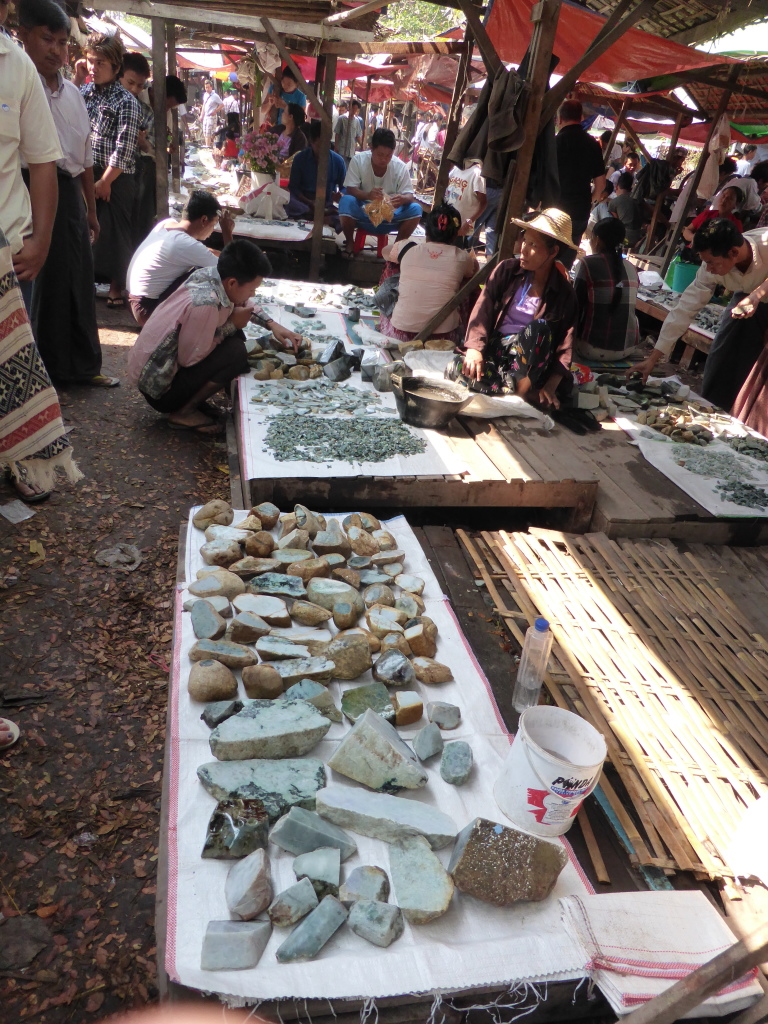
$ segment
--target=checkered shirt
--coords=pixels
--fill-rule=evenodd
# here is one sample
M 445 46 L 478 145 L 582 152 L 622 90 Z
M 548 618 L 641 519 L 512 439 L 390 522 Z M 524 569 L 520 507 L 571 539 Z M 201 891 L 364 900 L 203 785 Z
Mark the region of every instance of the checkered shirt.
M 116 81 L 98 89 L 94 84 L 87 84 L 81 88 L 91 122 L 94 164 L 100 167 L 114 167 L 126 173 L 134 173 L 137 148 L 137 134 L 142 126 L 143 118 L 140 103 Z

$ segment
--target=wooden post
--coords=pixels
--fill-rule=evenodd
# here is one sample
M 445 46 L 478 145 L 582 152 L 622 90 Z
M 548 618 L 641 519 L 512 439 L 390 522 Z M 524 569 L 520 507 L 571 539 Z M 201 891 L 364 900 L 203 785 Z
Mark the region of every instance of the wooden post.
M 352 109 L 351 111 L 352 102 L 355 98 L 355 85 L 356 79 L 353 78 L 349 86 L 350 91 L 350 95 L 347 114 L 347 122 L 345 136 L 344 157 L 346 162 L 346 155 L 350 150 L 350 146 L 352 131 Z
M 458 0 L 458 5 L 467 19 L 467 25 L 473 34 L 487 69 L 489 77 L 493 77 L 503 65 L 480 17 L 478 9 L 471 0 Z
M 636 148 L 643 155 L 647 162 L 650 162 L 652 158 L 636 133 L 627 120 L 625 123 L 625 132 L 631 139 Z
M 494 253 L 472 278 L 463 285 L 459 290 L 425 325 L 414 340 L 424 342 L 429 340 L 435 330 L 447 317 L 453 310 L 457 309 L 468 296 L 485 282 L 498 262 L 498 254 Z
M 364 127 L 363 138 L 363 149 L 367 146 L 370 140 L 367 137 L 369 116 L 368 116 L 372 105 L 371 101 L 372 75 L 368 75 L 366 81 L 367 87 L 365 101 L 362 114 Z
M 726 950 L 671 986 L 663 993 L 623 1018 L 623 1024 L 672 1024 L 691 1011 L 724 986 L 734 981 L 765 960 L 768 955 L 768 925 L 764 924 L 750 936 L 735 943 Z
M 336 73 L 337 59 L 335 55 L 318 58 L 318 70 L 316 74 L 316 85 L 319 81 L 322 72 L 320 62 L 325 59 L 325 73 L 323 93 L 324 109 L 328 116 L 321 121 L 321 131 L 315 197 L 315 205 L 310 254 L 309 280 L 314 281 L 319 280 L 322 254 L 323 231 L 325 215 L 325 203 L 332 130 L 332 120 L 330 115 L 332 110 Z
M 735 65 L 730 72 L 715 113 L 694 174 L 692 184 L 682 211 L 669 242 L 660 274 L 664 277 L 669 267 L 673 253 L 680 239 L 688 210 L 695 197 L 709 153 L 709 146 L 716 127 L 720 119 L 725 112 L 732 93 L 737 83 L 741 70 L 741 65 Z
M 628 101 L 622 101 L 620 110 L 616 118 L 614 128 L 608 141 L 604 149 L 603 155 L 606 162 L 616 143 L 618 135 L 628 107 Z
M 645 253 L 650 254 L 653 247 L 653 239 L 655 234 L 664 200 L 666 195 L 666 191 L 657 197 L 652 217 L 646 233 Z M 685 115 L 681 112 L 677 116 L 670 145 L 668 152 L 671 154 L 676 146 L 682 124 L 682 121 Z
M 434 193 L 433 206 L 438 205 L 443 200 L 450 173 L 448 154 L 452 149 L 457 138 L 466 89 L 471 58 L 472 42 L 472 36 L 471 29 L 467 26 L 465 32 L 466 51 L 459 58 L 458 67 L 447 125 L 445 142 L 441 156 Z
M 169 215 L 168 188 L 168 159 L 166 113 L 166 89 L 165 85 L 166 67 L 166 28 L 164 19 L 153 17 L 151 21 L 152 39 L 153 91 L 154 133 L 156 180 L 156 220 L 166 219 Z
M 180 161 L 179 124 L 178 110 L 174 107 L 171 112 L 171 188 L 174 193 L 180 193 Z M 167 36 L 168 74 L 177 75 L 176 45 L 176 26 L 170 21 L 166 23 Z
M 525 138 L 517 154 L 513 177 L 508 176 L 504 189 L 510 188 L 507 202 L 502 198 L 497 216 L 497 231 L 500 235 L 499 252 L 501 260 L 512 257 L 519 228 L 511 223 L 511 218 L 520 216 L 524 210 L 534 150 L 541 126 L 541 118 L 544 96 L 549 80 L 552 52 L 562 0 L 540 0 L 531 17 L 537 17 L 532 35 L 529 71 L 530 91 L 524 119 Z M 502 219 L 500 231 L 498 220 L 499 215 Z
M 318 112 L 321 120 L 325 121 L 326 117 L 331 122 L 331 117 L 323 107 L 315 92 L 307 83 L 300 69 L 291 56 L 279 35 L 268 18 L 261 17 L 262 24 L 267 34 L 277 49 L 286 66 L 288 66 L 295 76 L 302 90 Z

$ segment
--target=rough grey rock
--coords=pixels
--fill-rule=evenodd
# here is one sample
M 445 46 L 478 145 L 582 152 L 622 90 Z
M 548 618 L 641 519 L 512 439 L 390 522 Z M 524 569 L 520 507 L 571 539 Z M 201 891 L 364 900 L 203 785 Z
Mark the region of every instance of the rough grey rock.
M 359 936 L 378 947 L 388 947 L 402 935 L 404 929 L 403 912 L 399 906 L 371 900 L 359 900 L 353 904 L 349 911 L 348 922 L 350 929 Z
M 238 699 L 213 702 L 207 704 L 201 716 L 201 720 L 212 729 L 228 718 L 242 710 L 243 706 L 243 702 Z M 205 666 L 205 662 L 196 664 Z
M 207 576 L 191 582 L 188 588 L 189 594 L 198 599 L 207 599 L 211 597 L 224 595 L 225 588 L 223 582 L 214 576 Z
M 457 706 L 443 702 L 429 702 L 427 705 L 427 715 L 430 722 L 438 725 L 440 729 L 447 730 L 452 730 L 459 726 L 461 719 L 461 714 L 460 710 Z
M 347 918 L 347 911 L 335 897 L 328 895 L 320 903 L 294 930 L 278 949 L 275 955 L 279 963 L 287 963 L 313 960 Z
M 262 660 L 267 662 L 299 658 L 310 658 L 310 652 L 307 647 L 292 642 L 286 637 L 264 636 L 256 642 L 255 648 Z
M 239 542 L 223 539 L 218 539 L 201 544 L 200 553 L 203 560 L 207 565 L 227 568 L 241 557 L 242 553 Z
M 291 616 L 299 623 L 306 626 L 318 626 L 327 621 L 331 618 L 331 611 L 311 602 L 305 601 L 296 601 L 291 605 L 290 612 Z
M 323 737 L 330 727 L 330 721 L 306 701 L 277 698 L 269 701 L 250 701 L 238 714 L 227 719 L 213 730 L 210 736 L 211 753 L 220 760 L 241 760 L 253 758 L 295 758 L 309 752 Z
M 445 745 L 440 764 L 440 773 L 443 780 L 450 784 L 458 786 L 462 785 L 467 781 L 473 765 L 473 755 L 469 744 L 463 741 L 455 741 Z
M 229 911 L 235 919 L 250 920 L 258 916 L 269 904 L 272 898 L 269 857 L 264 849 L 258 849 L 235 863 L 229 871 L 225 884 L 225 897 Z
M 311 852 L 320 848 L 339 848 L 342 861 L 347 859 L 357 851 L 357 844 L 345 831 L 320 817 L 317 813 L 298 807 L 292 807 L 286 815 L 282 816 L 272 829 L 269 838 L 276 845 L 290 853 L 297 855 Z
M 289 627 L 291 623 L 291 617 L 285 602 L 282 598 L 265 595 L 258 595 L 251 593 L 245 593 L 234 598 L 232 603 L 237 612 L 248 612 L 260 618 L 271 627 Z
M 374 711 L 368 709 L 341 741 L 328 763 L 334 771 L 376 790 L 386 792 L 396 792 L 403 788 L 416 789 L 426 785 L 428 777 L 415 755 L 400 737 L 395 728 Z
M 417 835 L 425 837 L 433 849 L 439 849 L 451 843 L 459 831 L 457 825 L 450 817 L 429 804 L 418 801 L 352 787 L 335 784 L 319 791 L 316 795 L 315 808 L 321 816 L 338 825 L 351 831 L 390 843 Z
M 424 761 L 443 752 L 444 742 L 438 725 L 434 723 L 430 723 L 417 732 L 411 741 L 414 751 L 420 760 Z
M 233 617 L 229 626 L 227 636 L 234 642 L 242 644 L 250 644 L 269 633 L 271 627 L 265 620 L 251 612 L 240 612 Z
M 194 662 L 205 660 L 215 660 L 232 669 L 241 669 L 257 662 L 257 658 L 247 647 L 225 640 L 198 640 L 189 651 L 189 659 Z
M 548 897 L 567 862 L 567 856 L 562 845 L 517 830 L 482 818 L 476 818 L 459 833 L 448 868 L 458 889 L 483 901 L 500 906 L 508 906 L 519 901 L 540 901 Z
M 326 785 L 325 767 L 322 761 L 313 758 L 282 760 L 252 760 L 233 762 L 208 762 L 198 767 L 197 774 L 205 789 L 218 800 L 222 800 L 236 797 L 262 800 L 271 822 L 274 822 L 292 806 L 302 806 L 311 810 L 315 808 L 316 793 Z
M 268 915 L 273 925 L 277 927 L 287 927 L 295 924 L 318 906 L 319 902 L 311 881 L 305 876 L 298 882 L 277 895 L 268 909 Z
M 299 577 L 276 573 L 265 573 L 254 578 L 249 584 L 250 593 L 284 597 L 295 599 L 306 598 L 307 592 L 303 583 Z
M 395 686 L 412 687 L 416 681 L 415 671 L 410 661 L 399 650 L 391 649 L 381 655 L 376 661 L 373 667 L 373 677 L 384 684 Z
M 191 612 L 193 605 L 197 602 L 203 600 L 207 601 L 214 610 L 220 615 L 225 618 L 229 618 L 233 612 L 229 601 L 223 594 L 218 594 L 206 598 L 198 597 L 190 597 L 184 602 L 183 609 L 185 611 Z
M 364 608 L 362 598 L 358 591 L 348 584 L 340 580 L 318 577 L 311 580 L 307 586 L 306 596 L 307 600 L 331 611 L 338 600 L 346 600 L 357 610 L 358 615 L 362 614 Z
M 325 656 L 334 662 L 335 667 L 334 678 L 341 680 L 355 680 L 370 668 L 372 664 L 370 648 L 368 642 L 364 636 L 356 636 L 352 635 L 333 639 L 326 649 Z
M 286 698 L 302 699 L 314 705 L 325 717 L 334 722 L 339 722 L 343 720 L 341 711 L 335 704 L 331 692 L 322 684 L 308 679 L 304 679 L 289 687 L 285 692 Z
M 330 682 L 333 678 L 334 662 L 324 657 L 289 659 L 273 663 L 287 687 L 305 678 L 324 683 Z
M 200 507 L 193 517 L 193 525 L 198 529 L 204 531 L 210 526 L 214 524 L 227 526 L 232 523 L 234 516 L 231 506 L 226 502 L 220 499 L 214 499 Z
M 191 668 L 188 683 L 188 690 L 191 700 L 206 702 L 226 700 L 236 698 L 238 691 L 237 681 L 231 670 L 219 661 L 210 659 L 194 662 Z
M 328 895 L 338 896 L 340 877 L 341 851 L 336 847 L 316 848 L 310 852 L 299 855 L 294 859 L 293 869 L 298 881 L 304 877 L 308 877 L 320 899 Z
M 318 532 L 313 540 L 312 545 L 316 555 L 321 556 L 337 552 L 346 558 L 351 554 L 351 547 L 348 539 L 336 520 L 330 520 L 325 530 Z
M 257 965 L 271 937 L 272 927 L 271 922 L 255 921 L 209 921 L 203 941 L 201 964 L 201 969 L 212 971 L 249 969 Z
M 390 893 L 390 885 L 388 877 L 385 871 L 379 867 L 371 865 L 364 865 L 356 868 L 348 875 L 346 880 L 339 888 L 339 899 L 348 906 L 359 900 L 369 900 L 386 903 Z
M 258 849 L 265 849 L 267 845 L 269 819 L 261 799 L 232 799 L 219 802 L 210 819 L 202 853 L 202 858 L 235 859 L 244 857 Z
M 223 635 L 226 629 L 226 623 L 224 619 L 208 602 L 204 601 L 196 601 L 192 607 L 190 614 L 193 631 L 198 639 L 218 640 Z
M 412 924 L 425 924 L 444 914 L 448 910 L 454 891 L 454 882 L 423 837 L 415 837 L 393 844 L 390 851 L 390 868 L 395 896 L 407 920 Z

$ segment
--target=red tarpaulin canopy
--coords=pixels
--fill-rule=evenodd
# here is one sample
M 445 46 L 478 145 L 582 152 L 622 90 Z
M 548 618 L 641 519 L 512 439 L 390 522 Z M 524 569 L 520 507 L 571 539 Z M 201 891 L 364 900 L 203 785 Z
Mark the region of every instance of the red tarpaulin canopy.
M 382 66 L 359 61 L 347 61 L 341 60 L 337 62 L 336 81 L 348 81 L 354 79 L 364 79 L 370 76 L 378 79 L 389 76 L 399 70 L 408 69 L 408 64 L 388 65 Z M 310 82 L 315 80 L 317 59 L 300 55 L 293 55 L 294 60 L 301 70 L 306 80 Z
M 629 118 L 628 122 L 631 128 L 638 134 L 649 134 L 653 133 L 663 135 L 671 138 L 674 126 L 672 123 L 668 124 L 637 120 Z M 701 122 L 682 129 L 679 137 L 681 142 L 695 143 L 703 146 L 706 141 L 710 126 L 709 122 Z M 749 143 L 750 139 L 731 127 L 731 142 L 738 142 Z
M 719 64 L 736 62 L 721 55 L 708 54 L 632 27 L 584 72 L 584 78 L 589 81 L 615 83 L 631 81 Z M 521 61 L 529 44 L 533 27 L 529 17 L 537 0 L 495 0 L 487 26 L 488 33 L 503 61 L 517 63 Z M 561 10 L 553 52 L 560 59 L 555 72 L 562 76 L 581 58 L 605 22 L 605 18 L 573 3 L 563 3 Z

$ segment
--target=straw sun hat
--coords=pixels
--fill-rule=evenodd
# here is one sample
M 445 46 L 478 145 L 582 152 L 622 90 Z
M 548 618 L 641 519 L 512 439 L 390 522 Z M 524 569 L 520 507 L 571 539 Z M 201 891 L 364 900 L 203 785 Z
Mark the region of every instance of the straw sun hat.
M 524 229 L 529 229 L 553 238 L 559 243 L 575 250 L 580 257 L 584 257 L 584 252 L 572 240 L 572 221 L 568 214 L 556 208 L 549 208 L 538 213 L 530 221 L 511 217 L 511 222 Z

